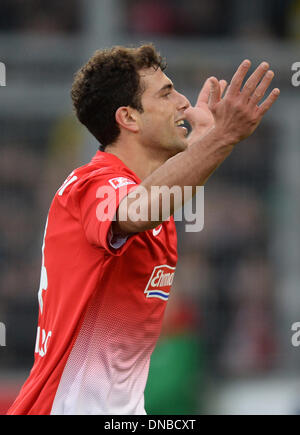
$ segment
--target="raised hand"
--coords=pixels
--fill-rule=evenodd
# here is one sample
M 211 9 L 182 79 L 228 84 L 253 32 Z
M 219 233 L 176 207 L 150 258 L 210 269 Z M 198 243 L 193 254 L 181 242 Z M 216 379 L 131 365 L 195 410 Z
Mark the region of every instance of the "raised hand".
M 211 90 L 211 78 L 208 78 L 205 82 L 198 96 L 196 104 L 194 107 L 190 106 L 185 112 L 186 119 L 188 120 L 191 125 L 193 132 L 199 135 L 203 134 L 214 125 L 214 117 L 209 107 L 209 103 Z M 219 80 L 219 86 L 221 95 L 222 95 L 228 83 L 224 80 Z
M 250 60 L 245 60 L 241 64 L 234 75 L 229 85 L 223 98 L 221 98 L 222 92 L 219 81 L 214 77 L 210 78 L 210 92 L 208 106 L 213 116 L 216 131 L 224 138 L 225 143 L 234 144 L 251 135 L 257 127 L 265 114 L 271 107 L 277 99 L 280 93 L 278 88 L 273 89 L 263 103 L 259 105 L 267 90 L 270 85 L 274 75 L 273 71 L 269 70 L 269 64 L 266 62 L 262 62 L 247 80 L 242 88 L 242 84 L 251 65 Z

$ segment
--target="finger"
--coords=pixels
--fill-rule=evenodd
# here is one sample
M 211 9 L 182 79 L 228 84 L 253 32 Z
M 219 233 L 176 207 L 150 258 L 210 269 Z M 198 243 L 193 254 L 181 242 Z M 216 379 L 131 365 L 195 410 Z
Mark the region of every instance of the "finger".
M 247 80 L 241 92 L 242 95 L 244 100 L 248 102 L 248 100 L 256 88 L 263 76 L 265 75 L 269 68 L 269 64 L 266 62 L 262 62 Z
M 210 92 L 210 78 L 208 78 L 205 82 L 198 96 L 198 98 L 196 104 L 197 105 L 202 102 L 207 103 L 208 103 Z
M 252 63 L 248 60 L 244 60 L 240 65 L 237 70 L 233 76 L 227 91 L 226 95 L 231 96 L 239 94 L 243 81 Z
M 220 101 L 221 95 L 221 90 L 219 82 L 215 77 L 211 77 L 210 80 L 210 88 L 209 103 L 209 107 L 212 108 Z
M 274 72 L 270 70 L 265 74 L 261 82 L 254 91 L 249 101 L 249 105 L 253 107 L 257 105 L 259 102 L 264 96 L 266 91 L 270 85 L 274 77 Z
M 223 95 L 225 90 L 227 86 L 227 81 L 225 80 L 220 80 L 219 83 L 221 91 L 221 98 L 222 96 Z
M 276 88 L 272 90 L 267 99 L 259 106 L 258 110 L 258 114 L 261 116 L 263 116 L 271 107 L 280 95 L 280 90 L 277 88 Z

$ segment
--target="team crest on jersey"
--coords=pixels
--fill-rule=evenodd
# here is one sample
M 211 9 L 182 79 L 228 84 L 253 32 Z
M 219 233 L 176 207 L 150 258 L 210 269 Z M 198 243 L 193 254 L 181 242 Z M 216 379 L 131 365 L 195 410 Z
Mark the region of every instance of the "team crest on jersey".
M 135 182 L 127 178 L 123 177 L 117 177 L 109 180 L 109 182 L 112 186 L 113 188 L 117 190 L 118 189 L 121 187 L 131 184 L 136 184 Z
M 154 268 L 145 290 L 144 292 L 147 298 L 158 298 L 167 301 L 169 297 L 171 286 L 173 282 L 175 272 L 175 268 L 167 265 L 162 265 L 154 267 Z

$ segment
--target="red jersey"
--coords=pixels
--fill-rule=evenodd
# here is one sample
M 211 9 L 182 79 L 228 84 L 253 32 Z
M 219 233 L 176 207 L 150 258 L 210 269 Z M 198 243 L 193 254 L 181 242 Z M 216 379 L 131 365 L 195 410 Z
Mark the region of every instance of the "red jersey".
M 175 224 L 172 218 L 157 228 L 133 235 L 122 242 L 111 240 L 111 223 L 120 202 L 141 180 L 114 155 L 98 151 L 90 163 L 73 171 L 55 195 L 48 214 L 42 250 L 42 266 L 39 294 L 39 314 L 34 364 L 30 374 L 8 414 L 122 414 L 126 415 L 145 414 L 144 403 L 144 391 L 148 374 L 150 357 L 159 336 L 164 312 L 175 271 L 177 259 L 177 244 Z M 119 194 L 113 201 L 102 193 L 107 187 Z

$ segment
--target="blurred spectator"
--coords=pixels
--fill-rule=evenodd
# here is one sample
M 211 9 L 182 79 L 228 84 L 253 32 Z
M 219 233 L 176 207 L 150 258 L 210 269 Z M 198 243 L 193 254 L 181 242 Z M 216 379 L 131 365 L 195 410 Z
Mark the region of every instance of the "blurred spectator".
M 80 27 L 80 4 L 79 0 L 65 0 L 62 2 L 58 0 L 53 0 L 50 2 L 45 2 L 41 0 L 1 0 L 0 32 L 20 32 L 44 34 L 71 33 L 78 31 Z
M 161 35 L 166 34 L 171 34 L 176 32 L 176 19 L 173 6 L 173 2 L 169 0 L 163 2 L 159 0 L 142 0 L 137 2 L 133 1 L 129 1 L 129 10 L 128 17 L 130 29 L 133 33 L 148 34 L 157 34 Z
M 24 145 L 11 142 L 1 145 L 0 174 L 1 195 L 0 210 L 0 281 L 1 319 L 7 326 L 7 341 L 11 344 L 5 350 L 1 364 L 11 368 L 18 366 L 29 366 L 32 362 L 32 343 L 34 339 L 35 317 L 37 313 L 36 296 L 40 271 L 40 242 L 41 230 L 39 221 L 41 212 L 36 196 L 38 181 L 42 172 L 42 163 L 40 155 Z
M 174 5 L 176 9 L 176 34 L 177 32 L 177 28 L 180 35 L 214 37 L 219 36 L 225 36 L 230 34 L 231 28 L 230 12 L 232 8 L 232 0 L 227 0 L 225 9 L 224 7 L 224 3 L 220 0 L 200 1 L 194 0 L 187 2 L 183 2 L 175 0 Z
M 227 373 L 237 375 L 246 375 L 260 372 L 272 369 L 275 365 L 276 359 L 276 333 L 272 290 L 273 292 L 274 284 L 271 278 L 272 272 L 267 260 L 260 252 L 254 252 L 238 262 L 236 270 L 229 285 L 231 286 L 231 291 L 232 321 L 225 337 L 220 354 L 220 365 Z
M 205 217 L 203 230 L 199 233 L 184 233 L 184 224 L 178 223 L 179 261 L 176 274 L 176 280 L 184 297 L 198 306 L 201 316 L 201 332 L 206 344 L 205 348 L 209 362 L 208 366 L 213 373 L 228 374 L 256 373 L 272 368 L 276 361 L 276 333 L 274 329 L 274 284 L 271 279 L 272 273 L 271 260 L 268 256 L 269 239 L 272 229 L 269 225 L 269 199 L 273 197 L 270 188 L 273 178 L 273 160 L 274 150 L 273 129 L 266 123 L 257 130 L 255 135 L 239 145 L 223 166 L 218 169 L 211 180 L 205 185 L 204 205 Z
M 231 7 L 227 7 L 224 12 L 223 3 L 219 0 L 212 0 L 208 2 L 200 2 L 196 0 L 191 0 L 188 2 L 183 2 L 175 0 L 167 0 L 163 1 L 155 0 L 144 0 L 140 1 L 132 0 L 128 0 L 128 27 L 131 32 L 142 34 L 177 35 L 219 35 L 228 33 L 229 25 L 227 14 Z
M 200 36 L 205 37 L 236 36 L 249 39 L 270 38 L 285 38 L 290 36 L 289 23 L 292 23 L 293 33 L 297 33 L 298 0 L 256 0 L 252 2 L 243 2 L 236 0 L 227 0 L 226 4 L 221 0 L 212 0 L 208 1 L 190 0 L 186 3 L 179 0 L 127 0 L 127 28 L 131 33 L 175 36 Z
M 288 36 L 293 39 L 298 40 L 300 39 L 300 1 L 298 0 L 292 0 L 294 1 L 289 1 L 290 8 L 289 6 L 288 13 L 286 27 L 287 28 Z

